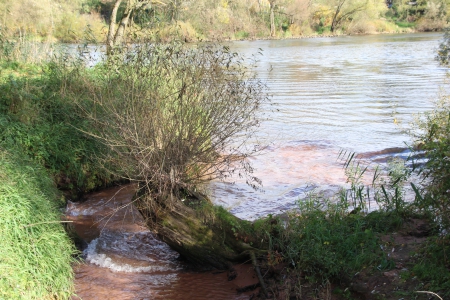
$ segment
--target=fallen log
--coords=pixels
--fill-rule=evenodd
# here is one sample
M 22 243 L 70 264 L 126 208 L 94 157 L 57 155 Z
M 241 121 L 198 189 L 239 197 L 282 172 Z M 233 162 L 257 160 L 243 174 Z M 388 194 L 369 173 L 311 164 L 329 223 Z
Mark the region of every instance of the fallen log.
M 248 221 L 239 219 L 220 207 L 215 207 L 205 198 L 200 199 L 196 198 L 184 201 L 171 195 L 163 199 L 156 199 L 152 209 L 148 206 L 139 206 L 144 216 L 148 217 L 149 226 L 153 227 L 162 241 L 166 243 L 196 268 L 200 270 L 209 270 L 213 269 L 226 270 L 230 269 L 234 263 L 249 261 L 252 254 L 264 255 L 268 252 L 260 249 L 267 249 L 254 234 L 253 224 Z M 160 205 L 155 209 L 155 205 Z M 195 209 L 189 206 L 197 207 Z

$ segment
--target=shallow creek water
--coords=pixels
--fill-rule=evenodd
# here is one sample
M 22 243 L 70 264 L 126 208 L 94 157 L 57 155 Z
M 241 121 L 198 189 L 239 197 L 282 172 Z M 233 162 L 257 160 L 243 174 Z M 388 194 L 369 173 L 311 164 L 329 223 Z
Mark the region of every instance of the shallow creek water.
M 85 201 L 78 203 L 69 203 L 66 212 L 66 220 L 72 221 L 71 225 L 76 232 L 88 245 L 83 252 L 85 262 L 74 266 L 75 275 L 76 299 L 184 299 L 249 299 L 250 292 L 238 294 L 236 289 L 257 283 L 251 265 L 239 265 L 235 267 L 237 274 L 236 280 L 228 281 L 228 272 L 208 272 L 200 273 L 187 270 L 188 266 L 177 260 L 178 254 L 161 241 L 145 226 L 144 219 L 131 203 L 135 190 L 135 185 L 107 189 L 87 196 Z

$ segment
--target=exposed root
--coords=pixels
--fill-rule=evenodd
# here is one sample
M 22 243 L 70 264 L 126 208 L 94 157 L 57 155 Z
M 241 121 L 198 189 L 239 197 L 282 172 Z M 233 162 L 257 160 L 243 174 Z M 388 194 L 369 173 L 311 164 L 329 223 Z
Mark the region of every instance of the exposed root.
M 262 291 L 265 297 L 268 298 L 268 293 L 263 279 L 261 274 L 260 269 L 257 263 L 256 257 L 254 251 L 250 251 L 250 256 L 259 281 L 261 288 Z

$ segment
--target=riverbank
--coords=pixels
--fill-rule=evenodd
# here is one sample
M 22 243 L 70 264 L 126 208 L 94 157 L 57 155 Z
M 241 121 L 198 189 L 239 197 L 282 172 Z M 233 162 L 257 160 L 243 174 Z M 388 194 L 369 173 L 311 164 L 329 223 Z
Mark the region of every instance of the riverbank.
M 407 181 L 409 172 L 402 160 L 393 160 L 387 174 L 368 188 L 360 180 L 364 167 L 358 162 L 352 164 L 353 156 L 349 154 L 344 165 L 351 187 L 332 199 L 312 192 L 283 218 L 270 214 L 251 223 L 236 218 L 225 209 L 213 206 L 190 186 L 179 182 L 196 176 L 204 164 L 194 164 L 185 169 L 174 169 L 182 164 L 177 162 L 172 168 L 159 167 L 170 162 L 166 156 L 172 153 L 172 161 L 186 157 L 196 144 L 203 153 L 212 140 L 207 137 L 198 145 L 199 126 L 184 136 L 196 138 L 179 138 L 184 126 L 171 126 L 179 114 L 163 119 L 171 112 L 188 112 L 187 121 L 196 115 L 200 121 L 193 125 L 206 124 L 204 109 L 220 107 L 209 102 L 199 110 L 195 105 L 204 99 L 197 96 L 207 92 L 201 84 L 196 91 L 185 90 L 199 82 L 212 82 L 197 80 L 191 85 L 177 86 L 185 77 L 191 63 L 175 69 L 180 73 L 149 72 L 139 61 L 131 69 L 102 66 L 86 69 L 84 65 L 69 65 L 66 60 L 46 65 L 29 66 L 15 61 L 4 62 L 11 72 L 2 73 L 0 110 L 1 148 L 12 149 L 34 168 L 38 165 L 49 173 L 38 175 L 41 179 L 50 178 L 66 193 L 66 199 L 79 200 L 80 196 L 93 189 L 98 189 L 128 175 L 133 176 L 145 187 L 139 195 L 139 208 L 149 217 L 146 224 L 162 233 L 181 229 L 196 233 L 199 242 L 194 246 L 208 247 L 208 240 L 203 237 L 216 236 L 223 246 L 226 237 L 242 249 L 236 259 L 249 260 L 252 252 L 255 258 L 252 266 L 262 274 L 261 287 L 270 282 L 269 275 L 282 274 L 275 281 L 277 285 L 289 275 L 298 281 L 286 283 L 290 288 L 279 288 L 295 297 L 305 285 L 310 286 L 313 297 L 320 297 L 317 291 L 325 291 L 330 286 L 339 286 L 343 292 L 335 291 L 342 299 L 362 288 L 353 289 L 348 284 L 358 272 L 365 276 L 373 276 L 379 266 L 383 274 L 397 269 L 391 258 L 392 252 L 382 251 L 387 241 L 382 239 L 387 233 L 401 231 L 404 224 L 422 217 L 430 224 L 430 242 L 420 259 L 405 276 L 417 276 L 423 287 L 447 297 L 449 270 L 445 254 L 448 249 L 448 237 L 439 235 L 448 225 L 448 200 L 440 189 L 447 182 L 448 120 L 448 104 L 443 102 L 440 113 L 430 114 L 430 122 L 423 124 L 422 129 L 433 129 L 421 139 L 426 156 L 433 164 L 426 166 L 437 171 L 432 178 L 443 179 L 443 185 L 438 184 L 430 188 L 412 185 L 416 198 L 414 203 L 405 202 L 403 188 Z M 145 105 L 133 110 L 116 109 L 117 123 L 110 123 L 112 109 L 94 123 L 88 117 L 98 117 L 101 112 L 95 104 L 111 104 L 148 103 L 148 83 L 157 84 L 151 99 L 170 100 L 159 104 L 159 120 L 151 124 L 162 125 L 161 120 L 168 120 L 168 124 L 145 133 L 162 132 L 149 155 L 160 154 L 163 163 L 156 164 L 160 173 L 155 177 L 155 168 L 145 169 L 153 160 L 141 160 L 147 157 L 129 147 L 130 135 L 126 135 L 126 142 L 105 144 L 92 137 L 105 132 L 116 139 L 118 130 L 129 124 L 122 119 L 125 112 L 144 112 Z M 224 85 L 218 85 L 215 95 L 222 95 L 221 107 L 236 107 L 229 104 L 236 92 L 233 88 L 228 95 L 219 94 Z M 378 212 L 368 212 L 366 199 L 371 199 L 370 194 L 381 207 Z M 156 112 L 153 105 L 150 113 L 142 113 L 143 118 L 127 119 L 149 122 Z M 187 101 L 186 97 L 194 101 L 187 109 L 177 109 L 181 100 Z M 184 224 L 177 223 L 186 212 L 195 217 Z M 160 189 L 170 187 L 170 193 L 158 194 L 157 184 L 166 183 Z M 146 171 L 150 178 L 142 179 L 136 169 Z M 265 293 L 275 295 L 276 287 L 267 286 Z M 137 86 L 143 89 L 127 93 L 125 89 Z M 177 219 L 169 214 L 183 207 Z M 126 145 L 112 152 L 109 146 Z M 284 150 L 294 152 L 299 149 L 291 146 Z M 271 176 L 282 164 L 270 169 Z M 134 98 L 130 101 L 130 95 L 141 95 L 143 98 Z M 180 176 L 177 172 L 186 171 L 187 177 Z M 149 126 L 130 126 L 146 130 Z M 19 228 L 30 225 L 16 222 Z M 48 208 L 57 215 L 57 207 Z M 167 92 L 172 98 L 156 93 Z M 172 184 L 179 184 L 183 188 L 175 189 Z M 232 89 L 237 81 L 229 80 Z M 33 199 L 22 198 L 28 203 L 33 203 Z M 337 126 L 332 129 L 335 135 L 339 131 Z M 132 169 L 137 160 L 140 168 Z M 92 124 L 99 125 L 94 132 Z M 167 148 L 160 152 L 161 144 Z M 370 274 L 364 273 L 364 269 L 370 270 Z M 153 59 L 164 57 L 164 53 Z M 146 81 L 141 78 L 154 79 Z
M 235 3 L 224 1 L 199 0 L 194 2 L 162 1 L 166 4 L 155 5 L 135 11 L 137 17 L 128 23 L 130 29 L 138 36 L 153 37 L 157 40 L 169 41 L 174 34 L 185 41 L 264 39 L 268 37 L 288 38 L 293 37 L 308 36 L 325 33 L 364 34 L 375 32 L 403 32 L 412 28 L 421 31 L 441 30 L 447 26 L 449 10 L 445 2 L 434 3 L 429 1 L 392 4 L 388 6 L 383 2 L 367 2 L 363 3 L 345 2 L 338 6 L 335 2 L 329 3 L 297 1 L 277 1 L 272 3 L 266 0 L 248 0 Z M 51 0 L 46 3 L 33 3 L 33 10 L 28 9 L 30 5 L 26 0 L 14 1 L 9 0 L 0 5 L 1 10 L 10 12 L 2 16 L 2 36 L 11 37 L 18 39 L 32 37 L 40 41 L 57 41 L 65 43 L 105 42 L 110 19 L 116 2 L 119 8 L 116 12 L 117 20 L 121 20 L 126 9 L 126 3 L 114 1 L 82 0 L 64 5 Z
M 268 278 L 267 282 L 273 292 L 273 299 L 285 299 L 290 296 L 308 300 L 317 299 L 337 300 L 342 299 L 381 299 L 388 300 L 409 299 L 438 299 L 439 294 L 442 299 L 446 299 L 445 289 L 447 289 L 446 279 L 434 281 L 429 281 L 429 277 L 433 277 L 433 268 L 439 268 L 439 262 L 434 260 L 433 264 L 423 262 L 431 257 L 427 252 L 435 236 L 430 223 L 424 219 L 406 218 L 396 230 L 386 233 L 377 233 L 378 244 L 385 258 L 380 264 L 368 264 L 348 278 L 342 278 L 338 281 L 328 281 L 323 283 L 311 282 L 304 273 L 292 273 L 285 265 L 272 270 L 272 277 Z M 441 292 L 436 293 L 430 292 L 439 284 Z
M 380 211 L 369 214 L 356 214 L 331 215 L 332 207 L 325 211 L 310 206 L 298 215 L 288 213 L 281 217 L 272 217 L 255 221 L 254 226 L 266 233 L 273 243 L 267 256 L 257 258 L 269 299 L 299 298 L 304 299 L 381 299 L 392 300 L 401 298 L 412 299 L 429 299 L 429 294 L 421 294 L 416 292 L 434 290 L 445 299 L 449 272 L 439 266 L 439 259 L 429 252 L 434 240 L 439 238 L 433 225 L 424 215 L 410 214 L 408 208 L 400 215 L 395 212 Z M 178 254 L 161 242 L 146 226 L 144 221 L 132 203 L 135 191 L 132 185 L 103 190 L 86 196 L 82 202 L 72 203 L 67 207 L 65 219 L 73 222 L 70 226 L 85 243 L 83 247 L 85 263 L 74 266 L 76 299 L 94 299 L 108 295 L 109 299 L 138 299 L 150 296 L 154 299 L 185 299 L 189 294 L 189 299 L 267 299 L 261 290 L 261 285 L 251 264 L 234 265 L 233 270 L 218 270 L 211 272 L 197 272 L 190 270 L 189 264 L 177 259 Z M 440 268 L 440 279 L 430 281 L 435 271 Z M 302 258 L 294 258 L 301 253 Z

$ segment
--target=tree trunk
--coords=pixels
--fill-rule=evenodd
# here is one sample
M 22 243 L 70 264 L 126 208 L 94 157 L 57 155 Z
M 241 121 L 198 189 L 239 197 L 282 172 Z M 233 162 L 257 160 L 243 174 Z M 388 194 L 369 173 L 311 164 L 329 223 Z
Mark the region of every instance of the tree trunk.
M 330 29 L 332 33 L 334 32 L 337 26 L 340 22 L 341 18 L 340 19 L 339 14 L 346 0 L 341 0 L 338 4 L 336 8 L 336 10 L 333 16 L 331 27 Z
M 270 1 L 270 34 L 271 37 L 274 37 L 276 33 L 275 31 L 275 27 L 274 14 L 275 1 L 271 0 L 273 1 Z
M 119 26 L 116 33 L 115 32 L 114 41 L 114 47 L 115 47 L 122 44 L 124 33 L 125 35 L 126 26 L 127 28 L 134 7 L 133 6 L 132 0 L 128 0 L 127 2 L 127 6 L 125 10 L 124 14 L 121 19 Z
M 106 40 L 107 50 L 107 54 L 110 55 L 115 45 L 114 42 L 116 30 L 117 20 L 117 15 L 118 9 L 122 1 L 123 0 L 116 0 L 111 15 L 110 23 L 108 31 L 107 42 Z

